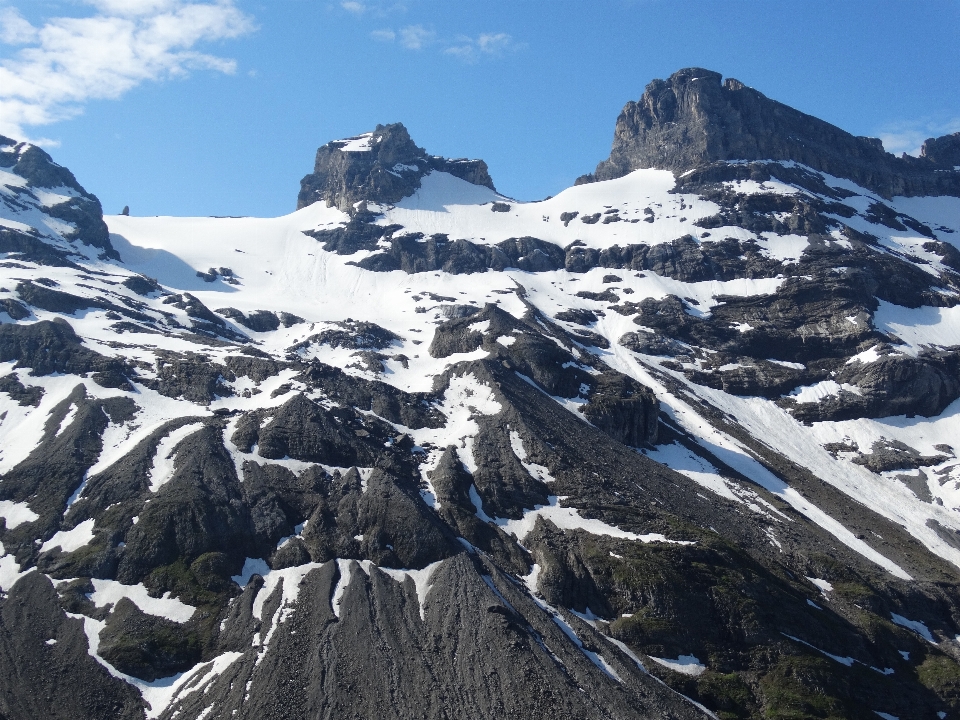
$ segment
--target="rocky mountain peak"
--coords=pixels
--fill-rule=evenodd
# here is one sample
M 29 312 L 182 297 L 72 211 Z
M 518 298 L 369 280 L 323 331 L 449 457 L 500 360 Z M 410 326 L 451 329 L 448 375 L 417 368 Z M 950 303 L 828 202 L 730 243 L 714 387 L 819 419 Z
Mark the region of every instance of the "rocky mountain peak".
M 55 162 L 48 153 L 36 146 L 0 135 L 0 170 L 10 174 L 1 185 L 8 191 L 0 195 L 0 212 L 7 212 L 13 215 L 34 209 L 59 221 L 55 226 L 49 225 L 42 231 L 35 229 L 26 231 L 12 227 L 0 229 L 0 252 L 11 253 L 20 258 L 30 258 L 37 263 L 58 265 L 70 262 L 67 257 L 76 253 L 75 240 L 97 249 L 109 257 L 119 257 L 111 244 L 100 201 L 80 185 L 71 171 Z
M 486 164 L 483 160 L 449 159 L 431 155 L 414 143 L 404 125 L 399 122 L 387 125 L 377 125 L 374 131 L 346 139 L 329 142 L 318 149 L 313 173 L 303 178 L 298 199 L 298 209 L 322 200 L 329 206 L 335 206 L 342 210 L 350 210 L 363 201 L 391 204 L 411 195 L 419 188 L 422 177 L 433 171 L 447 172 L 468 182 L 494 189 Z
M 79 184 L 71 171 L 53 161 L 50 155 L 37 146 L 0 135 L 0 168 L 8 169 L 26 180 L 31 186 L 46 188 L 66 187 L 76 191 L 85 196 L 89 195 Z
M 927 139 L 921 148 L 921 157 L 929 160 L 938 165 L 948 168 L 955 168 L 960 165 L 960 132 L 934 138 Z
M 579 178 L 578 183 L 617 178 L 640 168 L 659 168 L 682 172 L 711 163 L 738 160 L 796 161 L 822 172 L 852 180 L 886 197 L 897 195 L 960 195 L 960 173 L 942 173 L 942 165 L 953 165 L 945 160 L 960 155 L 960 143 L 952 136 L 929 141 L 924 158 L 896 157 L 884 151 L 881 140 L 857 136 L 776 101 L 730 77 L 724 81 L 720 73 L 700 68 L 685 68 L 664 79 L 653 80 L 637 102 L 628 102 L 618 118 L 610 157 L 599 164 L 594 174 Z

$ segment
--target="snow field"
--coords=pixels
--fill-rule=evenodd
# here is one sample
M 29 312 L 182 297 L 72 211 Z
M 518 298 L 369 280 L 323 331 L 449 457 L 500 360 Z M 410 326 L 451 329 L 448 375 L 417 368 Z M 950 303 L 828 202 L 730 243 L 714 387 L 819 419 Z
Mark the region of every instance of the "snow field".
M 675 185 L 672 172 L 658 170 L 638 170 L 620 179 L 572 187 L 551 198 L 539 202 L 519 203 L 480 186 L 473 185 L 446 173 L 434 172 L 424 177 L 419 192 L 386 209 L 380 224 L 402 224 L 405 232 L 422 232 L 426 235 L 447 234 L 451 240 L 465 239 L 478 244 L 495 244 L 509 238 L 532 236 L 565 247 L 577 239 L 594 248 L 643 243 L 654 245 L 689 234 L 699 237 L 702 230 L 694 225 L 694 221 L 716 214 L 720 207 L 692 195 L 674 195 L 669 192 Z M 511 206 L 510 212 L 491 212 L 492 202 L 505 202 Z M 740 228 L 722 228 L 725 236 L 750 236 Z M 559 216 L 574 211 L 579 215 L 565 225 Z M 596 214 L 601 215 L 595 223 L 587 224 L 581 219 Z M 653 212 L 654 222 L 644 222 L 646 208 Z M 616 214 L 621 222 L 603 223 L 604 219 Z
M 433 377 L 459 357 L 436 360 L 410 341 L 418 334 L 428 340 L 436 319 L 428 313 L 412 313 L 415 297 L 431 292 L 459 299 L 500 300 L 505 310 L 520 315 L 523 307 L 510 307 L 510 295 L 490 297 L 492 286 L 511 278 L 527 287 L 529 299 L 549 315 L 567 307 L 602 308 L 602 304 L 572 296 L 577 290 L 630 289 L 629 301 L 672 294 L 697 300 L 696 313 L 708 313 L 721 294 L 751 295 L 773 293 L 782 281 L 778 278 L 704 283 L 682 283 L 647 272 L 642 279 L 621 270 L 622 282 L 603 284 L 603 267 L 576 276 L 564 271 L 534 274 L 517 271 L 450 277 L 442 273 L 368 273 L 344 264 L 344 259 L 325 253 L 299 230 L 341 223 L 346 217 L 334 208 L 311 206 L 289 216 L 270 220 L 242 219 L 108 218 L 112 231 L 133 239 L 137 247 L 157 250 L 151 255 L 130 247 L 128 265 L 164 280 L 179 267 L 160 250 L 187 264 L 190 271 L 222 264 L 224 246 L 239 250 L 232 266 L 242 285 L 202 288 L 191 275 L 184 276 L 200 299 L 212 308 L 228 303 L 247 312 L 256 309 L 283 309 L 313 320 L 366 319 L 400 331 L 404 352 L 410 359 L 409 373 L 391 361 L 382 379 L 406 390 L 426 390 Z M 437 172 L 427 176 L 419 193 L 386 210 L 384 221 L 405 224 L 405 231 L 438 232 L 488 243 L 526 233 L 562 244 L 577 238 L 596 248 L 629 241 L 613 233 L 632 232 L 629 242 L 663 242 L 683 235 L 656 219 L 654 223 L 618 223 L 586 225 L 576 218 L 569 223 L 570 238 L 565 237 L 557 220 L 560 212 L 576 211 L 582 214 L 617 208 L 624 216 L 649 204 L 655 214 L 670 215 L 664 202 L 683 202 L 696 212 L 684 211 L 688 221 L 715 213 L 717 208 L 692 198 L 668 194 L 674 183 L 669 173 L 639 171 L 617 181 L 575 187 L 544 203 L 512 203 L 510 213 L 493 213 L 482 203 L 505 200 L 487 190 Z M 771 256 L 787 260 L 803 250 L 804 237 L 766 235 L 756 240 Z M 636 327 L 609 314 L 595 328 L 615 344 L 621 334 Z M 684 468 L 724 496 L 736 495 L 729 484 L 704 468 Z M 290 344 L 309 333 L 305 325 L 278 332 L 282 339 L 262 338 L 261 342 Z M 460 429 L 443 435 L 457 435 L 464 463 L 471 467 L 471 432 Z M 863 553 L 878 558 L 863 542 L 846 536 L 837 523 L 806 507 Z M 768 183 L 763 187 L 738 186 L 738 191 L 796 191 Z M 738 447 L 732 451 L 761 476 L 762 468 Z M 322 348 L 316 356 L 342 366 L 345 360 Z M 797 391 L 802 401 L 834 387 Z M 619 369 L 638 376 L 628 363 L 620 363 Z M 692 462 L 668 450 L 674 460 Z M 787 418 L 791 433 L 800 425 Z M 695 414 L 689 416 L 693 425 L 702 425 Z M 929 547 L 932 541 L 933 532 L 925 528 Z M 675 404 L 662 393 L 661 398 L 668 406 Z M 792 490 L 774 485 L 788 497 Z M 845 181 L 827 178 L 839 187 Z M 277 239 L 264 244 L 264 235 Z M 754 499 L 746 502 L 762 509 Z M 798 495 L 793 502 L 805 505 Z

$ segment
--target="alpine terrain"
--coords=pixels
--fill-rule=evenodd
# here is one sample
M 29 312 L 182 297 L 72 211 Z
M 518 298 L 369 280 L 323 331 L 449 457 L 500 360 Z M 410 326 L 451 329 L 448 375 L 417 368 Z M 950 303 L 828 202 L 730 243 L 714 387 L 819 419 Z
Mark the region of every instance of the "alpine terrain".
M 610 156 L 566 191 L 540 202 L 519 202 L 497 193 L 485 162 L 431 156 L 397 123 L 320 147 L 292 214 L 270 219 L 104 216 L 98 199 L 40 148 L 0 137 L 0 719 L 387 719 L 959 718 L 960 702 L 960 134 L 927 140 L 920 157 L 893 157 L 877 139 L 856 137 L 712 71 L 692 68 L 651 83 L 618 117 Z

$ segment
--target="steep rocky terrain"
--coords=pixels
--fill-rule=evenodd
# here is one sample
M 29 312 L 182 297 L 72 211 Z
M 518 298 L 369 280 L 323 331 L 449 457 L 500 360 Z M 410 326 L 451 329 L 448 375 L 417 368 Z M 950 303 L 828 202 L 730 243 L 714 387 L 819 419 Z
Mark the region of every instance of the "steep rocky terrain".
M 483 161 L 431 157 L 397 124 L 321 147 L 292 214 L 277 219 L 103 217 L 99 202 L 39 148 L 0 137 L 0 599 L 0 720 L 35 718 L 697 718 L 948 718 L 960 714 L 960 197 L 956 135 L 927 140 L 921 158 L 901 158 L 707 70 L 688 69 L 652 84 L 618 119 L 611 157 L 575 186 L 541 203 L 520 203 L 497 193 Z

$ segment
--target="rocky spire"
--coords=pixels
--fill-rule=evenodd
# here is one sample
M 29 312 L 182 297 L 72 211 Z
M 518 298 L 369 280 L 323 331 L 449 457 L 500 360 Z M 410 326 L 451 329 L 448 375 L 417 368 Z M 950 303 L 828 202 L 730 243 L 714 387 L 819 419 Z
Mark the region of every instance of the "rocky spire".
M 674 73 L 668 80 L 652 80 L 639 101 L 627 103 L 617 121 L 611 156 L 599 164 L 594 174 L 578 179 L 578 183 L 617 178 L 639 168 L 661 168 L 681 172 L 717 161 L 744 160 L 794 161 L 836 176 L 847 178 L 884 196 L 925 194 L 960 195 L 960 173 L 937 172 L 929 159 L 894 156 L 884 151 L 880 139 L 855 136 L 830 124 L 775 101 L 738 81 L 701 68 L 687 68 Z
M 954 169 L 960 166 L 960 132 L 926 140 L 921 149 L 921 156 L 942 167 Z
M 375 131 L 343 140 L 331 141 L 317 150 L 314 173 L 303 178 L 298 199 L 298 209 L 322 200 L 345 211 L 362 201 L 391 204 L 411 195 L 419 188 L 422 177 L 434 170 L 447 172 L 468 182 L 494 189 L 486 164 L 483 160 L 449 159 L 429 155 L 412 141 L 406 128 L 400 123 L 376 126 Z

